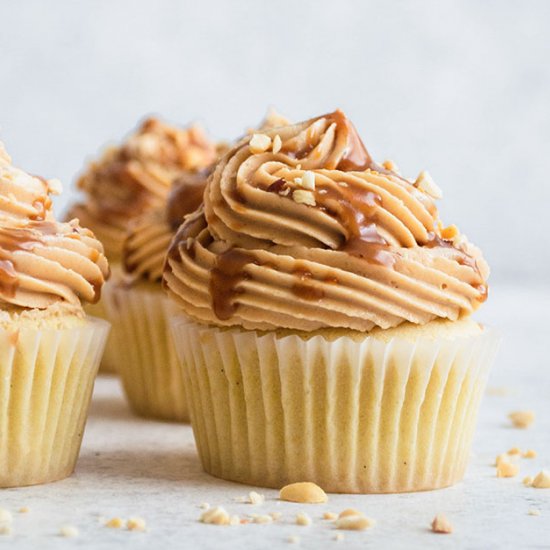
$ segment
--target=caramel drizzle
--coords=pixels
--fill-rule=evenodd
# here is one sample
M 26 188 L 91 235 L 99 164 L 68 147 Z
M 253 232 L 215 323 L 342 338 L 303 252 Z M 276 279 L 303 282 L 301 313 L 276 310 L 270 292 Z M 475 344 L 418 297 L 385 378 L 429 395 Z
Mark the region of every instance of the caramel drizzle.
M 249 252 L 238 249 L 230 249 L 217 257 L 215 267 L 211 269 L 209 287 L 212 298 L 212 304 L 215 315 L 222 320 L 226 320 L 232 317 L 238 309 L 238 305 L 237 298 L 240 293 L 239 284 L 243 281 L 249 278 L 243 268 L 252 263 L 257 263 L 254 255 Z
M 14 297 L 19 285 L 19 280 L 15 269 L 13 263 L 9 260 L 0 260 L 0 293 L 10 298 Z

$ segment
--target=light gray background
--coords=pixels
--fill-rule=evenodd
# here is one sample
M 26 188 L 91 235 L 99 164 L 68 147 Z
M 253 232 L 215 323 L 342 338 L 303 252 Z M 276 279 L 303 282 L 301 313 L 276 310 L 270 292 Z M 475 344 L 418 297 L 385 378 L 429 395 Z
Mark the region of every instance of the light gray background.
M 0 43 L 0 135 L 17 164 L 35 173 L 62 179 L 67 189 L 84 162 L 106 142 L 119 139 L 146 113 L 157 113 L 174 122 L 203 121 L 214 136 L 230 139 L 260 120 L 269 104 L 297 121 L 341 106 L 353 120 L 371 151 L 379 161 L 390 156 L 409 177 L 426 167 L 445 192 L 441 207 L 445 222 L 454 222 L 483 249 L 493 269 L 493 280 L 510 280 L 518 284 L 546 283 L 550 274 L 548 227 L 550 196 L 550 2 L 544 0 L 386 1 L 181 1 L 172 0 L 18 1 L 2 0 Z M 67 192 L 56 204 L 60 211 L 75 195 Z

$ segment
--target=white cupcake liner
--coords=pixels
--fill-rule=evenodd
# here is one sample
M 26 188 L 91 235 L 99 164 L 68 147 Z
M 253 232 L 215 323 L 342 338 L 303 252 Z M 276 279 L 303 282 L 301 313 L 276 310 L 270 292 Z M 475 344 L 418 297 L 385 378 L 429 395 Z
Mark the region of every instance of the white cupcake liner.
M 73 472 L 80 448 L 95 378 L 109 329 L 109 324 L 103 320 L 88 318 L 83 325 L 62 329 L 39 329 L 27 327 L 0 329 L 0 487 L 11 487 L 38 484 L 65 478 Z
M 118 359 L 118 352 L 110 336 L 108 336 L 103 355 L 100 362 L 99 371 L 100 374 L 116 374 L 116 367 Z M 103 298 L 95 304 L 86 304 L 84 308 L 88 315 L 111 322 L 105 303 Z M 106 281 L 103 287 L 103 290 L 110 285 L 115 284 L 111 281 Z
M 462 479 L 468 461 L 478 408 L 500 338 L 489 329 L 477 336 L 435 340 L 420 338 L 414 342 L 395 337 L 387 342 L 370 337 L 358 341 L 346 336 L 329 341 L 319 335 L 306 339 L 294 335 L 279 337 L 274 333 L 212 328 L 177 317 L 173 323 L 176 345 L 181 358 L 195 438 L 204 469 L 217 477 L 254 485 L 278 488 L 287 483 L 312 480 L 329 492 L 378 493 L 426 490 L 448 486 Z
M 167 321 L 178 311 L 176 305 L 166 297 L 161 288 L 136 288 L 119 285 L 112 285 L 104 291 L 104 298 L 109 316 L 113 323 L 111 338 L 113 346 L 117 351 L 117 371 L 120 376 L 129 403 L 134 412 L 143 417 L 171 421 L 187 422 L 189 416 L 181 369 L 174 346 L 172 334 Z

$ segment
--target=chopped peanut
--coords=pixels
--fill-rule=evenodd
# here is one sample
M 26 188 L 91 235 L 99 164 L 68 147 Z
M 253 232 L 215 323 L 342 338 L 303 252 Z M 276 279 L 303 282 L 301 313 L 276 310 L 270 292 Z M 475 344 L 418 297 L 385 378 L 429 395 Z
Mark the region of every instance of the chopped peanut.
M 267 151 L 271 145 L 271 138 L 264 134 L 253 134 L 253 135 L 249 142 L 250 151 L 254 154 L 261 153 Z
M 128 519 L 127 524 L 127 529 L 133 531 L 145 531 L 146 529 L 146 523 L 144 519 L 139 517 L 136 517 Z
M 510 412 L 509 417 L 513 424 L 515 428 L 525 429 L 529 427 L 535 420 L 535 413 L 532 411 L 515 411 L 511 413 Z
M 310 517 L 307 514 L 303 513 L 298 513 L 296 517 L 296 524 L 302 526 L 307 526 L 311 525 L 312 521 Z
M 445 534 L 450 534 L 453 532 L 453 528 L 451 524 L 448 520 L 445 515 L 441 514 L 437 514 L 432 522 L 431 528 L 434 533 Z
M 361 514 L 362 515 L 347 515 L 339 517 L 336 521 L 335 525 L 337 529 L 348 530 L 364 530 L 370 528 L 375 524 L 374 520 L 368 518 Z
M 286 486 L 281 489 L 279 497 L 282 500 L 300 503 L 324 503 L 328 501 L 328 497 L 321 487 L 311 482 L 298 482 Z
M 519 472 L 519 467 L 515 464 L 505 461 L 501 461 L 497 467 L 497 478 L 508 478 L 516 476 Z
M 526 451 L 525 452 L 523 455 L 524 458 L 531 459 L 536 458 L 537 454 L 538 453 L 534 450 L 530 449 Z
M 531 485 L 536 488 L 550 488 L 550 472 L 546 470 L 543 470 L 536 475 Z

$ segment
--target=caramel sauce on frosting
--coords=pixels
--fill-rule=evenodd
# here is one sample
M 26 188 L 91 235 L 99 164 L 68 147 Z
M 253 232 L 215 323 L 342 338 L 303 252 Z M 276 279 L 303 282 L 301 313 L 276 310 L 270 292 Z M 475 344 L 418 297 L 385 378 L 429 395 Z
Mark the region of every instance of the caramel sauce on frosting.
M 91 228 L 104 243 L 107 255 L 112 260 L 120 259 L 129 226 L 135 220 L 155 210 L 164 209 L 174 180 L 186 174 L 197 172 L 212 164 L 218 155 L 216 144 L 209 140 L 203 130 L 197 126 L 181 129 L 166 124 L 155 118 L 148 118 L 122 145 L 108 149 L 98 161 L 92 162 L 76 183 L 85 195 L 85 201 L 75 205 L 70 209 L 67 220 L 76 217 L 86 226 Z
M 80 307 L 82 301 L 94 302 L 99 299 L 101 288 L 109 272 L 102 245 L 89 230 L 80 227 L 76 219 L 68 223 L 59 223 L 54 219 L 50 194 L 56 186 L 51 182 L 28 174 L 12 166 L 11 160 L 0 146 L 0 307 L 13 306 L 29 309 L 43 309 L 61 302 Z
M 374 162 L 351 122 L 339 111 L 303 122 L 264 130 L 266 150 L 248 145 L 252 137 L 242 139 L 218 162 L 206 185 L 203 206 L 186 219 L 171 243 L 164 271 L 164 286 L 189 316 L 199 321 L 224 326 L 238 325 L 248 329 L 269 330 L 281 327 L 309 331 L 324 327 L 340 327 L 366 331 L 376 327 L 388 328 L 406 321 L 422 324 L 437 318 L 455 319 L 474 311 L 485 298 L 488 267 L 478 250 L 462 238 L 444 239 L 440 232 L 441 225 L 433 198 L 398 174 Z

